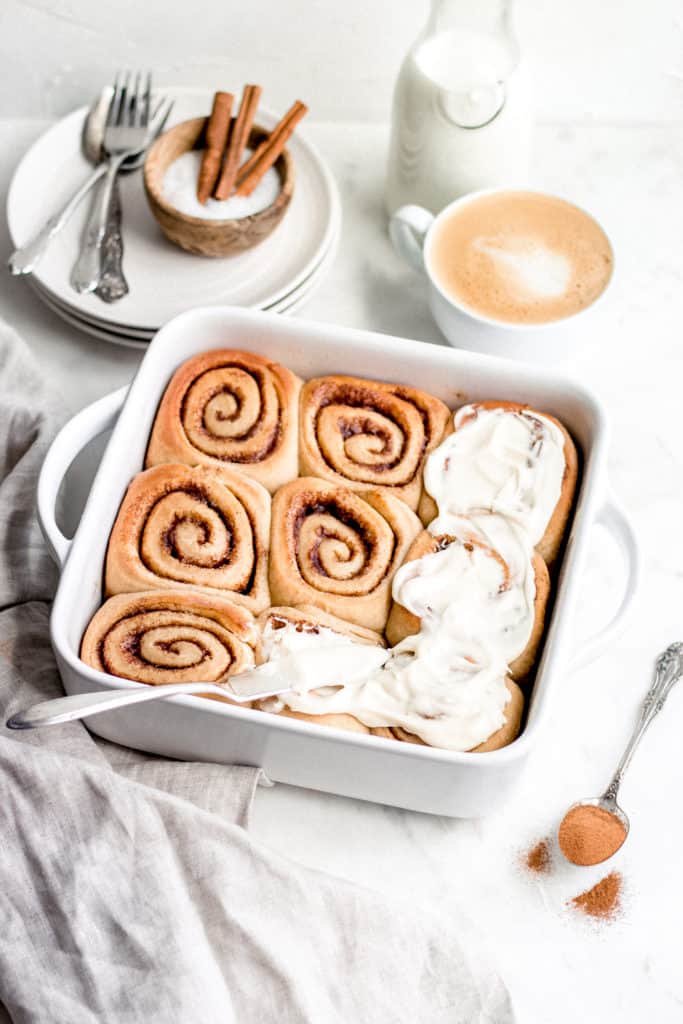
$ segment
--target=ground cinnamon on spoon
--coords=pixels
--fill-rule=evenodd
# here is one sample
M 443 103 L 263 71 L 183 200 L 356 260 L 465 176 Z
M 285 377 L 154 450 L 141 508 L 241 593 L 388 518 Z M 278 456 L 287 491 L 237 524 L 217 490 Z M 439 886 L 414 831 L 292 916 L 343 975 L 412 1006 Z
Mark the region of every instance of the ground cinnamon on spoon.
M 613 814 L 598 805 L 579 805 L 569 809 L 560 825 L 558 835 L 559 845 L 564 855 L 571 863 L 581 866 L 596 865 L 608 859 L 622 846 L 627 834 L 624 824 Z
M 622 876 L 616 872 L 612 872 L 590 889 L 571 899 L 571 905 L 588 916 L 601 919 L 610 919 L 617 915 L 620 908 L 622 885 Z

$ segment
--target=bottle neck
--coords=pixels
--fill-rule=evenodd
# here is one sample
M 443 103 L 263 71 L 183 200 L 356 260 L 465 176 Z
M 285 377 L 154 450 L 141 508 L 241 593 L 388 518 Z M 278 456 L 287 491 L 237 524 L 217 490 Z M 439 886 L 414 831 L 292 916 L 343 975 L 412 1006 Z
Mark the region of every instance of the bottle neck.
M 497 116 L 505 103 L 508 79 L 519 63 L 519 49 L 511 28 L 511 0 L 432 0 L 431 12 L 427 25 L 413 48 L 413 58 L 421 74 L 438 90 L 439 108 L 447 120 L 464 128 L 474 128 L 484 126 Z
M 431 0 L 431 8 L 425 32 L 429 34 L 460 29 L 472 32 L 478 32 L 494 35 L 507 35 L 514 39 L 511 21 L 512 0 Z
M 501 83 L 514 71 L 520 60 L 520 53 L 512 22 L 512 0 L 432 0 L 430 14 L 426 25 L 415 45 L 415 49 L 432 40 L 441 40 L 441 44 L 435 42 L 434 49 L 451 49 L 454 61 L 461 61 L 468 51 L 473 51 L 481 80 L 471 82 L 472 86 L 490 86 L 494 80 Z M 477 51 L 481 53 L 480 59 L 476 58 Z

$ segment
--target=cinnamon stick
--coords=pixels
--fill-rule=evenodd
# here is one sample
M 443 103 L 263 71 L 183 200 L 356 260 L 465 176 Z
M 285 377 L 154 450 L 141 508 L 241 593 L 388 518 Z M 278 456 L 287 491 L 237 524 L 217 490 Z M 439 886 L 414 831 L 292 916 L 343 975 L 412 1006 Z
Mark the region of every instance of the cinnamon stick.
M 200 203 L 204 204 L 212 193 L 220 170 L 221 162 L 226 145 L 231 121 L 231 113 L 234 98 L 232 94 L 219 91 L 215 93 L 211 112 L 206 129 L 206 146 L 201 163 L 197 188 L 197 197 Z
M 308 106 L 297 100 L 272 131 L 267 139 L 259 145 L 252 155 L 240 169 L 236 183 L 236 194 L 243 196 L 249 196 L 267 170 L 273 165 L 284 149 L 288 140 L 294 131 L 296 126 L 308 111 Z
M 245 85 L 238 113 L 231 130 L 221 172 L 214 193 L 215 199 L 224 200 L 229 197 L 235 183 L 244 149 L 248 142 L 251 130 L 258 106 L 262 90 L 259 85 Z

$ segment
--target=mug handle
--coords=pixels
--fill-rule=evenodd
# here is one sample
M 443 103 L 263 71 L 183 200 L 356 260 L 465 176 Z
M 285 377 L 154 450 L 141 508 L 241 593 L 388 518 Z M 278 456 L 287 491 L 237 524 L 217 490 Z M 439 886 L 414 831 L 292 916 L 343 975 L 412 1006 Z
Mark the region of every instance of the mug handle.
M 434 220 L 434 216 L 425 208 L 415 205 L 406 205 L 399 208 L 390 219 L 389 232 L 395 251 L 414 269 L 425 272 L 423 250 L 425 237 Z

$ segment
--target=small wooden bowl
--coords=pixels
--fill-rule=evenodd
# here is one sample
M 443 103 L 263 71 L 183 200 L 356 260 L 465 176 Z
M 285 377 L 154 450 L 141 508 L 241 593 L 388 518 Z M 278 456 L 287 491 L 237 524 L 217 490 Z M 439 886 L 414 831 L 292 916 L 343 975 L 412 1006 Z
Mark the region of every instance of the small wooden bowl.
M 237 254 L 259 244 L 274 230 L 286 212 L 292 197 L 294 185 L 294 163 L 287 150 L 283 151 L 274 166 L 280 177 L 281 189 L 273 203 L 262 211 L 239 219 L 214 220 L 191 216 L 176 209 L 165 199 L 162 189 L 164 175 L 170 164 L 185 152 L 205 148 L 205 131 L 208 118 L 200 117 L 180 123 L 162 134 L 149 150 L 144 165 L 144 187 L 150 207 L 165 236 L 172 242 L 189 252 L 212 257 L 224 257 Z M 252 150 L 269 134 L 264 128 L 254 125 L 251 131 L 248 145 Z

